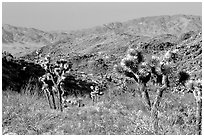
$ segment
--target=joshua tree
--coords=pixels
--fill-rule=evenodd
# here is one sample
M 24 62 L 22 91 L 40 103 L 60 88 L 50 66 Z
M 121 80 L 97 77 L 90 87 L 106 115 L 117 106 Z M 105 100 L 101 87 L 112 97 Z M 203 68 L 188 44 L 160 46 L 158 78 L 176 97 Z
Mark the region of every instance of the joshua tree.
M 55 109 L 56 109 L 56 105 L 55 100 L 53 88 L 54 84 L 53 80 L 54 81 L 51 74 L 50 73 L 46 73 L 46 74 L 39 78 L 39 82 L 40 80 L 43 84 L 42 88 L 42 92 L 43 90 L 45 94 L 49 104 L 49 105 L 52 110 L 52 105 L 51 101 L 50 96 L 52 97 L 53 107 Z
M 50 107 L 51 108 L 52 108 L 52 104 L 54 105 L 53 107 L 54 109 L 58 108 L 56 106 L 55 99 L 54 94 L 55 96 L 54 90 L 58 92 L 59 94 L 58 88 L 56 87 L 58 87 L 54 79 L 54 76 L 52 72 L 52 68 L 51 66 L 49 53 L 44 59 L 40 58 L 37 59 L 39 59 L 38 63 L 44 68 L 45 72 L 45 74 L 41 77 L 38 79 L 43 83 L 42 90 L 44 91 L 49 103 Z M 51 103 L 50 96 L 52 97 L 52 102 L 54 103 Z
M 100 89 L 98 85 L 93 85 L 89 87 L 92 89 L 92 93 L 91 91 L 90 95 L 94 106 L 94 103 L 97 103 L 98 99 L 99 94 L 100 95 L 103 95 L 104 93 L 100 91 Z
M 51 59 L 49 54 L 46 55 L 44 59 L 42 59 L 39 57 L 38 56 L 39 61 L 36 61 L 45 69 L 46 73 L 43 77 L 40 78 L 41 82 L 43 82 L 43 86 L 42 89 L 44 90 L 48 100 L 50 107 L 51 108 L 52 108 L 50 100 L 50 95 L 52 96 L 53 106 L 54 104 L 54 109 L 56 109 L 56 105 L 54 95 L 54 93 L 53 88 L 56 92 L 57 91 L 59 103 L 59 107 L 61 111 L 63 111 L 62 102 L 62 97 L 64 93 L 64 90 L 62 90 L 63 81 L 65 78 L 65 73 L 69 73 L 68 72 L 71 67 L 71 65 L 66 63 L 68 62 L 67 61 L 62 59 L 56 62 L 55 65 L 52 65 L 50 59 Z M 35 52 L 38 54 L 36 55 L 41 55 L 37 53 L 39 52 Z
M 67 64 L 67 61 L 63 59 L 60 59 L 60 60 L 56 62 L 54 69 L 54 73 L 56 77 L 56 83 L 58 91 L 58 95 L 60 110 L 63 111 L 62 103 L 62 99 L 65 91 L 64 92 L 62 85 L 63 87 L 63 83 L 66 77 L 65 74 L 70 72 L 68 71 L 71 69 L 71 65 Z
M 151 105 L 148 92 L 146 86 L 147 86 L 147 82 L 150 80 L 151 76 L 151 70 L 147 62 L 144 62 L 144 58 L 141 50 L 139 49 L 134 49 L 130 48 L 127 52 L 127 53 L 126 57 L 121 60 L 120 66 L 117 66 L 116 69 L 118 72 L 123 74 L 128 77 L 132 78 L 141 85 L 141 89 L 142 93 L 141 92 L 142 97 L 146 100 L 146 103 L 150 111 L 151 109 Z
M 189 92 L 193 93 L 196 101 L 196 125 L 197 125 L 196 129 L 197 133 L 195 134 L 201 135 L 202 133 L 202 80 L 198 79 L 200 80 L 188 80 L 185 84 L 187 88 L 188 92 Z
M 2 60 L 8 61 L 8 62 L 13 60 L 14 58 L 12 54 L 6 51 L 3 51 L 2 54 Z
M 163 97 L 163 93 L 169 86 L 169 81 L 168 76 L 171 74 L 172 64 L 170 63 L 175 62 L 177 55 L 177 50 L 169 50 L 171 51 L 167 51 L 164 55 L 159 58 L 160 57 L 151 56 L 153 57 L 149 60 L 149 64 L 151 68 L 152 72 L 152 74 L 156 75 L 157 79 L 157 81 L 156 81 L 160 86 L 157 90 L 157 95 L 152 108 L 151 113 L 152 120 L 153 126 L 153 128 L 155 132 L 155 134 L 158 134 L 158 108 L 161 101 L 162 95 Z
M 178 86 L 179 84 L 182 85 L 184 88 L 184 90 L 183 90 L 185 94 L 189 93 L 193 93 L 194 96 L 196 101 L 196 127 L 197 125 L 196 129 L 197 133 L 195 134 L 201 135 L 202 127 L 202 80 L 198 79 L 197 80 L 191 76 L 191 73 L 187 72 L 186 72 L 182 70 L 178 74 Z
M 77 105 L 79 107 L 84 106 L 84 104 L 82 104 L 82 100 L 83 102 L 82 98 L 68 98 L 64 100 L 65 105 L 63 106 L 66 107 L 69 105 L 67 104 L 71 104 L 71 106 Z
M 171 62 L 173 62 L 176 58 L 176 50 L 170 51 L 169 51 L 159 58 L 160 57 L 153 56 L 148 60 L 149 59 L 145 59 L 142 52 L 139 48 L 135 49 L 130 48 L 127 52 L 127 53 L 126 57 L 122 59 L 120 65 L 115 68 L 118 72 L 123 74 L 128 77 L 132 78 L 141 85 L 142 89 L 141 87 L 142 97 L 147 101 L 145 101 L 148 107 L 151 111 L 151 115 L 153 120 L 153 127 L 155 131 L 156 135 L 158 132 L 158 107 L 162 97 L 163 93 L 167 88 L 169 85 L 168 75 L 171 73 Z M 147 91 L 147 84 L 151 79 L 152 76 L 156 76 L 156 81 L 160 86 L 157 91 L 157 95 L 152 107 L 151 105 L 148 92 Z

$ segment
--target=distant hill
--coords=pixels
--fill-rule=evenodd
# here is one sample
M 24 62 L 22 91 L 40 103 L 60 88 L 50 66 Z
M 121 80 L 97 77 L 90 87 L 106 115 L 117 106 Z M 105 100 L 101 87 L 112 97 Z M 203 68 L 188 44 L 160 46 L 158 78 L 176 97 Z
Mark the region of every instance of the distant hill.
M 17 27 L 7 24 L 3 24 L 2 29 L 2 38 L 3 50 L 4 50 L 8 51 L 16 56 L 22 56 L 28 54 L 37 49 L 46 45 L 48 45 L 54 42 L 59 40 L 64 37 L 63 34 L 52 32 L 47 32 L 40 30 L 32 28 Z
M 164 34 L 170 34 L 178 36 L 182 34 L 193 30 L 193 31 L 197 31 L 201 30 L 202 26 L 201 17 L 199 16 L 178 15 L 177 15 L 173 15 L 175 16 L 158 16 L 146 17 L 133 20 L 124 23 L 124 27 L 127 32 L 134 34 L 136 34 L 152 36 Z
M 32 46 L 35 47 L 38 45 L 45 46 L 55 42 L 60 43 L 61 40 L 65 42 L 66 41 L 70 41 L 70 39 L 74 41 L 74 43 L 79 44 L 83 44 L 78 40 L 86 40 L 90 39 L 94 40 L 94 37 L 99 37 L 96 39 L 101 39 L 105 38 L 124 37 L 128 37 L 145 36 L 152 37 L 163 34 L 169 34 L 179 36 L 184 33 L 191 31 L 201 31 L 202 25 L 201 18 L 200 16 L 182 15 L 175 15 L 173 16 L 165 16 L 145 17 L 132 20 L 124 22 L 117 22 L 106 24 L 92 28 L 75 31 L 69 32 L 47 32 L 33 28 L 29 28 L 17 27 L 6 24 L 2 25 L 2 42 L 5 46 L 3 48 L 9 44 L 11 45 L 15 44 L 21 47 L 21 50 L 25 48 L 26 49 L 30 49 Z M 14 48 L 15 52 L 18 53 L 18 49 Z M 13 49 L 8 49 L 11 54 Z
M 47 44 L 52 43 L 50 42 L 54 41 L 54 35 L 50 34 L 50 33 L 39 30 L 33 28 L 29 28 L 17 27 L 6 24 L 4 24 L 2 28 L 2 42 L 5 43 L 15 43 L 15 42 L 24 44 L 29 43 L 37 43 L 41 44 L 41 43 L 46 45 Z
M 18 50 L 14 50 L 16 55 L 23 56 L 28 59 L 33 60 L 36 55 L 34 50 L 38 49 L 42 52 L 43 56 L 49 53 L 52 57 L 53 62 L 61 57 L 67 59 L 71 57 L 74 63 L 74 67 L 80 70 L 86 71 L 89 73 L 99 73 L 100 68 L 94 63 L 102 58 L 105 59 L 109 67 L 108 70 L 112 70 L 113 65 L 118 63 L 124 56 L 126 51 L 129 46 L 136 46 L 141 45 L 141 46 L 147 54 L 161 54 L 165 51 L 169 49 L 179 48 L 178 46 L 184 47 L 181 49 L 189 51 L 193 49 L 186 49 L 185 46 L 190 44 L 192 47 L 196 42 L 199 46 L 188 55 L 193 57 L 187 61 L 195 62 L 194 57 L 194 52 L 198 52 L 202 46 L 202 22 L 200 16 L 184 15 L 175 15 L 173 16 L 163 16 L 145 17 L 127 21 L 125 22 L 117 22 L 106 24 L 102 26 L 98 26 L 91 28 L 80 30 L 68 32 L 46 32 L 30 28 L 21 28 L 8 25 L 3 26 L 3 31 L 2 39 L 4 44 L 2 49 L 7 46 L 14 45 L 13 49 L 14 48 L 18 48 L 19 43 L 28 49 L 29 49 L 29 52 L 25 52 L 28 50 L 24 50 L 23 54 L 19 54 Z M 202 59 L 202 56 L 198 56 L 200 57 L 196 59 Z M 183 56 L 185 59 L 187 55 Z M 22 52 L 22 48 L 20 51 Z M 34 44 L 35 46 L 31 45 Z

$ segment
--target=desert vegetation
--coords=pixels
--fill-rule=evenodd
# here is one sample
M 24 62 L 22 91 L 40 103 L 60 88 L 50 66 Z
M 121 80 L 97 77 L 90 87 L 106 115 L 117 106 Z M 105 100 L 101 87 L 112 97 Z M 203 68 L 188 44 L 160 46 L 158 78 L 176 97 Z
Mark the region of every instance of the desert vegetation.
M 72 32 L 63 35 L 43 33 L 37 30 L 31 29 L 16 28 L 14 29 L 4 27 L 3 39 L 8 43 L 12 41 L 13 45 L 21 40 L 17 38 L 9 39 L 12 29 L 15 33 L 19 33 L 21 29 L 30 34 L 30 32 L 41 35 L 37 43 L 43 43 L 48 45 L 18 58 L 7 52 L 2 52 L 2 134 L 7 135 L 122 135 L 191 135 L 202 135 L 202 34 L 199 27 L 198 17 L 186 16 L 173 16 L 171 17 L 163 17 L 167 20 L 166 24 L 171 23 L 171 29 L 164 31 L 163 30 L 157 21 L 162 17 L 145 18 L 146 23 L 152 22 L 157 24 L 157 31 L 150 31 L 152 23 L 146 29 L 141 26 L 138 29 L 138 25 L 143 20 L 139 19 L 123 23 L 113 23 L 87 30 Z M 176 24 L 172 24 L 176 20 L 181 24 L 186 20 L 190 20 L 197 25 L 191 25 L 178 29 Z M 29 35 L 29 37 L 25 34 L 24 43 L 31 41 L 36 35 Z

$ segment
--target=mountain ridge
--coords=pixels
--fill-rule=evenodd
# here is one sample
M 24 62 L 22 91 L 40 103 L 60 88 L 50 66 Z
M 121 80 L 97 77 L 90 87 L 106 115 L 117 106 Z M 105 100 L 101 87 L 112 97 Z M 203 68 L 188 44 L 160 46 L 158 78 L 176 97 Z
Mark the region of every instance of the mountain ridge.
M 51 35 L 53 39 L 49 41 L 48 37 L 46 37 L 48 42 L 40 46 L 33 48 L 30 52 L 26 52 L 20 56 L 33 61 L 36 55 L 35 50 L 39 49 L 44 57 L 48 52 L 51 56 L 53 62 L 61 58 L 67 59 L 71 57 L 75 62 L 75 67 L 82 70 L 87 66 L 91 67 L 92 62 L 100 58 L 107 57 L 111 64 L 111 69 L 113 65 L 118 63 L 120 59 L 124 56 L 127 50 L 131 46 L 136 46 L 141 45 L 145 51 L 149 54 L 160 54 L 166 50 L 170 49 L 175 48 L 184 41 L 192 37 L 197 35 L 202 32 L 202 25 L 201 16 L 175 15 L 171 16 L 162 16 L 144 17 L 124 22 L 116 22 L 105 24 L 102 26 L 97 26 L 92 28 L 73 31 L 68 32 L 48 33 L 35 29 L 31 31 L 25 28 L 29 32 L 39 32 L 39 34 L 46 34 L 42 36 L 47 36 Z M 42 37 L 37 44 L 38 46 L 41 41 L 45 37 Z M 75 59 L 79 59 L 76 61 Z
M 43 31 L 38 29 L 32 28 L 18 27 L 7 24 L 3 24 L 2 28 L 3 32 L 3 38 L 2 36 L 3 42 L 8 40 L 4 39 L 4 31 L 8 31 L 13 34 L 22 31 L 21 33 L 25 35 L 25 34 L 34 33 L 33 35 L 37 33 L 39 35 L 43 37 L 45 42 L 53 42 L 55 38 L 56 39 L 57 35 L 75 34 L 82 33 L 90 32 L 91 33 L 95 31 L 102 32 L 106 31 L 111 30 L 121 31 L 125 29 L 127 30 L 126 33 L 128 33 L 128 32 L 133 34 L 138 33 L 138 35 L 144 35 L 145 33 L 153 35 L 165 34 L 166 33 L 175 34 L 175 32 L 174 31 L 178 32 L 176 33 L 177 35 L 180 30 L 180 34 L 191 30 L 198 30 L 202 28 L 201 16 L 185 15 L 174 15 L 172 16 L 166 15 L 164 16 L 157 16 L 143 17 L 135 19 L 130 20 L 125 22 L 114 22 L 106 24 L 102 26 L 95 26 L 95 27 L 78 30 L 65 32 L 61 31 L 60 32 L 52 31 Z M 159 32 L 149 33 L 147 32 L 151 29 L 155 31 L 155 30 L 160 27 L 161 28 Z M 146 30 L 145 27 L 148 28 L 149 25 L 151 27 L 150 28 Z M 171 26 L 175 27 L 173 31 L 172 28 Z M 180 28 L 183 27 L 183 30 Z

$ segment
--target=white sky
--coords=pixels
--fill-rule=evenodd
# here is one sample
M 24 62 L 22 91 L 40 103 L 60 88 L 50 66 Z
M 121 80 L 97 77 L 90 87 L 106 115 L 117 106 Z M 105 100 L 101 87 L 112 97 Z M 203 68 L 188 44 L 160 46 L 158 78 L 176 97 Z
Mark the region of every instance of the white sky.
M 86 2 L 82 3 L 82 2 L 75 3 L 71 2 L 59 2 L 61 3 L 53 2 L 48 2 L 44 3 L 40 2 L 27 2 L 29 3 L 21 2 L 16 3 L 12 2 L 2 2 L 2 23 L 16 26 L 29 27 L 50 31 L 55 30 L 75 30 L 84 28 L 88 28 L 100 25 L 117 21 L 121 22 L 142 17 L 148 16 L 167 15 L 181 14 L 192 15 L 197 15 L 202 16 L 202 2 L 163 2 L 143 2 L 116 2 L 112 3 L 98 2 L 94 3 Z

